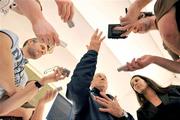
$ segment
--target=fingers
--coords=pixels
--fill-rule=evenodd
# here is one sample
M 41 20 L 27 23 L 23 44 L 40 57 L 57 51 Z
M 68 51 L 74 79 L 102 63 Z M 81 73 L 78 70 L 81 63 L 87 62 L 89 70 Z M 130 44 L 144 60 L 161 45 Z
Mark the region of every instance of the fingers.
M 100 40 L 101 43 L 105 38 L 105 36 L 101 37 L 102 36 L 102 32 L 101 30 L 100 34 L 97 35 L 97 39 Z
M 108 105 L 107 101 L 103 98 L 97 97 L 95 97 L 97 103 L 103 106 L 103 107 L 107 107 Z
M 134 58 L 130 63 L 128 62 L 127 61 L 126 68 L 125 67 L 124 71 L 132 71 L 136 70 L 140 68 L 139 62 Z
M 105 36 L 101 38 L 100 41 L 102 42 L 106 37 Z
M 99 111 L 102 112 L 109 112 L 111 111 L 107 108 L 99 108 Z
M 64 17 L 64 22 L 67 22 L 69 19 L 71 12 L 70 14 L 71 10 L 71 6 L 72 5 L 68 4 L 66 9 L 66 13 Z
M 100 38 L 102 34 L 102 31 L 98 34 L 97 35 L 97 39 L 101 39 Z
M 96 37 L 93 39 L 96 39 L 100 41 L 103 41 L 105 38 L 105 36 L 102 37 L 102 32 L 103 34 L 102 30 L 99 34 L 99 29 L 96 29 L 96 30 L 93 35 L 93 37 Z
M 53 39 L 54 43 L 55 41 L 56 46 L 59 46 L 60 44 L 60 40 L 58 34 L 54 34 Z
M 98 96 L 94 97 L 97 99 L 95 100 L 98 100 L 106 104 L 108 104 L 108 100 L 107 100 L 104 98 L 102 98 Z
M 131 27 L 131 25 L 128 25 L 124 26 L 118 26 L 114 27 L 114 30 L 124 31 L 130 29 Z
M 124 33 L 120 35 L 122 36 L 120 37 L 127 36 L 132 30 L 132 24 L 127 24 L 129 25 L 122 26 L 118 26 L 113 29 L 115 30 L 124 31 Z M 126 32 L 125 33 L 125 31 L 126 31 Z
M 93 37 L 96 37 L 99 31 L 99 29 L 96 29 L 96 30 L 93 35 Z
M 63 74 L 63 68 L 61 67 L 57 68 L 59 69 L 54 70 L 55 78 L 57 80 L 61 80 L 66 78 L 67 76 L 67 74 Z
M 70 20 L 72 20 L 72 18 L 74 15 L 73 3 L 69 0 L 56 0 L 56 3 L 58 7 L 58 11 L 59 15 L 60 16 L 63 21 L 64 19 L 64 22 L 66 22 Z
M 56 3 L 58 7 L 58 10 L 59 16 L 63 16 L 62 15 L 63 4 L 61 3 L 57 0 L 56 1 Z
M 67 10 L 66 11 L 68 4 L 67 3 L 63 3 L 62 10 L 61 19 L 64 20 Z
M 128 19 L 125 17 L 120 16 L 119 20 L 120 20 L 121 25 L 124 26 L 128 24 Z
M 55 46 L 55 45 L 59 46 L 60 42 L 60 40 L 57 33 L 55 31 L 51 31 L 51 33 L 45 34 L 39 34 L 37 35 L 38 39 L 38 41 L 39 39 L 41 43 L 42 42 L 50 46 Z
M 73 3 L 70 7 L 70 15 L 68 21 L 71 20 L 72 20 L 72 19 L 74 15 L 74 10 Z
M 100 95 L 104 98 L 109 101 L 111 101 L 111 100 L 104 92 L 100 92 Z

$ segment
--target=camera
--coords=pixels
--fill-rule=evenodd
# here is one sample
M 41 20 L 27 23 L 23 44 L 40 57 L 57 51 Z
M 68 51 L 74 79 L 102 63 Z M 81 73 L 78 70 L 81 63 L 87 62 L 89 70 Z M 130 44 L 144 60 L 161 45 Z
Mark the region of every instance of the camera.
M 62 75 L 66 75 L 68 78 L 70 74 L 70 70 L 69 70 L 66 68 L 61 67 L 57 66 L 55 66 L 50 68 L 49 68 L 44 71 L 44 74 L 46 74 L 53 71 L 53 70 L 58 69 L 62 69 Z
M 70 74 L 70 70 L 69 70 L 65 68 L 63 68 L 62 72 L 63 70 L 62 75 L 66 75 L 68 78 Z
M 108 38 L 116 39 L 120 39 L 118 38 L 123 39 L 127 38 L 127 36 L 120 36 L 124 33 L 128 31 L 126 30 L 122 30 L 124 31 L 119 30 L 115 30 L 114 28 L 122 25 L 120 24 L 109 24 L 108 27 Z

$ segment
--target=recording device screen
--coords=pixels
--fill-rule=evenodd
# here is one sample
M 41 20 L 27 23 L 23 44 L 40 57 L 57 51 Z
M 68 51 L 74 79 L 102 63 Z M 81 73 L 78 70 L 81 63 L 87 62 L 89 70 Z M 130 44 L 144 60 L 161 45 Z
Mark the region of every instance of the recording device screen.
M 126 36 L 122 36 L 124 37 L 120 36 L 127 31 L 114 30 L 115 27 L 120 26 L 122 25 L 118 24 L 109 24 L 108 27 L 108 38 L 117 39 L 122 38 L 120 39 L 124 39 L 128 37 Z
M 70 120 L 71 116 L 72 108 L 72 104 L 63 97 L 62 95 L 58 94 L 57 97 L 56 97 L 54 102 L 46 118 L 48 120 Z

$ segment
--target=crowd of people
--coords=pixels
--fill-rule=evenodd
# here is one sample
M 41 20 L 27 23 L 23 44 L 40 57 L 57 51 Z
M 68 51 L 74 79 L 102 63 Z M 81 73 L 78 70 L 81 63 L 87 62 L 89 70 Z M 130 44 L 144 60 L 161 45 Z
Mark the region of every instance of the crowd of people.
M 10 2 L 6 6 L 6 10 L 0 7 L 0 12 L 7 14 L 9 10 L 13 10 L 18 13 L 28 18 L 32 25 L 32 28 L 37 38 L 31 38 L 25 41 L 22 48 L 19 47 L 19 39 L 16 34 L 9 30 L 0 30 L 0 52 L 1 56 L 0 61 L 0 119 L 5 120 L 42 120 L 43 113 L 45 104 L 53 99 L 58 91 L 55 90 L 47 91 L 45 95 L 39 101 L 36 107 L 30 108 L 24 107 L 24 104 L 32 99 L 39 91 L 43 86 L 49 83 L 65 79 L 68 75 L 63 73 L 63 68 L 58 68 L 52 73 L 37 80 L 29 81 L 29 80 L 25 71 L 25 64 L 28 63 L 28 59 L 37 59 L 46 54 L 55 46 L 61 45 L 61 41 L 56 31 L 50 23 L 45 18 L 42 13 L 43 8 L 39 0 L 1 0 L 0 5 L 8 1 Z M 87 45 L 87 51 L 76 66 L 70 81 L 67 85 L 66 97 L 73 102 L 74 113 L 72 120 L 134 120 L 133 115 L 129 112 L 122 108 L 117 99 L 117 98 L 107 93 L 108 84 L 107 77 L 104 73 L 96 73 L 96 66 L 98 59 L 98 53 L 102 43 L 105 38 L 97 28 L 91 37 L 89 45 Z M 141 17 L 141 10 L 152 0 L 135 0 L 129 7 L 127 13 L 124 17 L 120 17 L 120 25 L 113 29 L 127 31 L 120 36 L 126 36 L 132 32 L 142 34 L 152 30 L 158 30 L 162 38 L 162 44 L 167 51 L 168 51 L 174 60 L 171 60 L 157 56 L 149 55 L 145 55 L 129 62 L 123 67 L 123 71 L 128 72 L 141 69 L 153 63 L 175 73 L 180 73 L 180 62 L 179 58 L 180 52 L 180 20 L 178 16 L 179 14 L 180 4 L 179 0 L 156 0 L 154 7 L 154 15 Z M 164 88 L 158 85 L 155 80 L 139 75 L 134 75 L 130 81 L 130 85 L 137 97 L 140 107 L 137 111 L 137 120 L 176 120 L 180 119 L 180 86 L 171 85 Z M 62 21 L 67 22 L 72 21 L 74 14 L 73 4 L 71 0 L 55 0 L 58 9 L 58 13 Z

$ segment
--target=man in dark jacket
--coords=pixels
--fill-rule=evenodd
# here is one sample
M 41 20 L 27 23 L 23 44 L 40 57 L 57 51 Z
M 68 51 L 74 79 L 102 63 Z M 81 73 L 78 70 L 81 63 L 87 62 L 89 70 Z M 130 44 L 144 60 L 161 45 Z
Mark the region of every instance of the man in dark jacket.
M 88 50 L 88 52 L 82 57 L 80 61 L 77 65 L 71 78 L 70 82 L 67 86 L 67 92 L 66 94 L 67 98 L 73 101 L 75 116 L 75 120 L 134 120 L 132 116 L 128 113 L 125 112 L 119 105 L 115 97 L 114 99 L 111 95 L 107 95 L 105 94 L 107 87 L 107 80 L 105 75 L 101 73 L 94 75 L 96 68 L 97 58 L 99 49 L 102 42 L 105 37 L 101 37 L 102 33 L 102 32 L 99 34 L 97 29 L 96 31 L 91 38 L 91 41 L 89 46 L 87 46 Z M 102 103 L 98 100 L 102 98 L 102 100 L 104 97 L 107 101 L 107 105 L 100 104 Z

